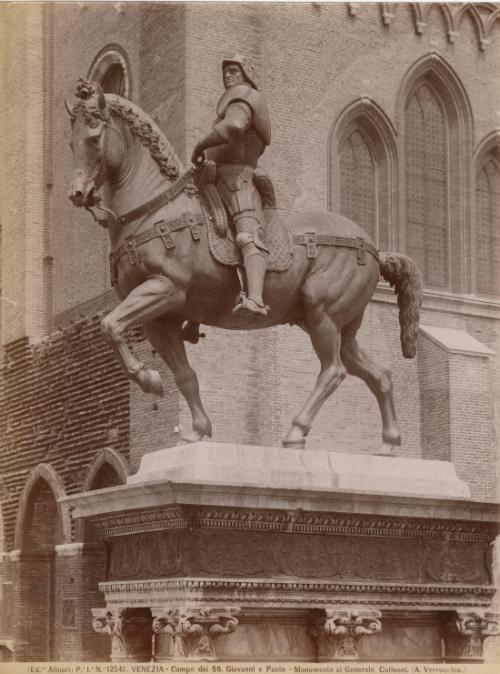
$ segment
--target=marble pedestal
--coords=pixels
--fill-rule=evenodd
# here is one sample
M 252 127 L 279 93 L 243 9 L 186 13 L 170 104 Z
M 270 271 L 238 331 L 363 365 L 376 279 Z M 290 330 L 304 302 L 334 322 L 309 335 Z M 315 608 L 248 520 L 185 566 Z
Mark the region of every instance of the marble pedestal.
M 484 640 L 497 631 L 497 619 L 489 610 L 494 592 L 491 547 L 498 530 L 498 505 L 471 501 L 467 485 L 457 479 L 453 465 L 443 462 L 202 442 L 158 451 L 144 456 L 139 471 L 123 485 L 66 498 L 75 518 L 88 518 L 108 550 L 107 577 L 99 584 L 108 607 L 94 613 L 95 628 L 112 636 L 114 659 L 192 659 L 327 661 L 358 659 L 364 660 L 481 661 Z M 144 653 L 148 637 L 130 650 L 123 650 L 127 632 L 137 635 L 134 620 L 154 633 L 154 652 Z

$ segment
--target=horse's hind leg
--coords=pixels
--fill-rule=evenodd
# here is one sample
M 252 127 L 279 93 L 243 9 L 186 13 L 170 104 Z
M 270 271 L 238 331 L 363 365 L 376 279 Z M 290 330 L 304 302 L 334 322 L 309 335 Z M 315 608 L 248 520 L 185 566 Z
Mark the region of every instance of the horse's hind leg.
M 181 435 L 181 439 L 187 442 L 195 442 L 206 436 L 212 437 L 212 425 L 203 407 L 200 397 L 197 375 L 189 364 L 184 346 L 181 326 L 183 322 L 165 319 L 158 319 L 144 324 L 144 330 L 151 344 L 173 373 L 177 387 L 188 403 L 192 417 L 192 433 Z
M 375 396 L 379 405 L 382 419 L 382 444 L 376 454 L 391 455 L 394 445 L 401 445 L 401 437 L 397 422 L 392 393 L 392 380 L 390 371 L 376 364 L 369 357 L 359 346 L 356 339 L 356 333 L 361 323 L 362 317 L 347 326 L 342 331 L 341 357 L 348 373 L 360 378 L 364 381 Z
M 174 312 L 184 304 L 186 294 L 165 277 L 152 277 L 131 291 L 125 299 L 101 321 L 101 331 L 112 347 L 129 379 L 136 381 L 145 392 L 152 393 L 159 396 L 163 395 L 161 380 L 159 373 L 154 370 L 145 367 L 143 363 L 137 360 L 125 342 L 124 333 L 128 327 L 144 323 L 169 312 Z
M 341 337 L 340 330 L 333 320 L 327 314 L 322 307 L 315 307 L 308 315 L 301 327 L 309 334 L 313 346 L 320 360 L 321 366 L 320 372 L 313 390 L 305 405 L 292 422 L 292 426 L 286 438 L 283 442 L 283 447 L 305 448 L 305 439 L 311 427 L 314 418 L 325 401 L 334 391 L 347 375 L 340 357 L 340 349 Z

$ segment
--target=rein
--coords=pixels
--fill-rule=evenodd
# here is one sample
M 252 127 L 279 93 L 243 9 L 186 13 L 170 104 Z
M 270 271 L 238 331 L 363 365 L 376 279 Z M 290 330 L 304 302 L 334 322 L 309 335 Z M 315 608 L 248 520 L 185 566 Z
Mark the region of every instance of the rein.
M 104 123 L 104 136 L 103 147 L 99 163 L 92 176 L 92 179 L 95 185 L 101 184 L 104 180 L 106 169 L 105 161 L 109 143 L 109 129 L 114 127 L 109 126 L 107 120 Z M 97 193 L 94 198 L 97 203 L 93 207 L 85 206 L 85 210 L 89 211 L 96 222 L 103 227 L 107 229 L 107 217 L 100 217 L 91 209 L 96 208 L 110 214 L 116 218 L 116 216 L 111 209 L 106 208 L 100 204 L 101 198 Z
M 181 176 L 172 185 L 155 197 L 132 210 L 117 218 L 117 223 L 122 226 L 130 223 L 151 211 L 156 210 L 173 199 L 184 190 L 192 197 L 196 192 L 194 186 L 187 187 L 192 180 L 194 168 L 190 168 Z
M 85 207 L 85 209 L 91 213 L 97 223 L 107 228 L 107 217 L 99 218 L 92 210 L 94 207 L 111 214 L 119 225 L 123 226 L 136 220 L 153 210 L 156 210 L 173 199 L 184 190 L 190 197 L 197 193 L 197 189 L 192 183 L 194 169 L 190 168 L 171 185 L 165 190 L 155 197 L 119 217 L 111 210 L 98 204 L 93 207 Z M 105 166 L 105 161 L 109 140 L 109 130 L 108 123 L 105 121 L 105 135 L 102 154 L 99 164 L 95 171 L 94 183 L 98 184 L 104 180 Z

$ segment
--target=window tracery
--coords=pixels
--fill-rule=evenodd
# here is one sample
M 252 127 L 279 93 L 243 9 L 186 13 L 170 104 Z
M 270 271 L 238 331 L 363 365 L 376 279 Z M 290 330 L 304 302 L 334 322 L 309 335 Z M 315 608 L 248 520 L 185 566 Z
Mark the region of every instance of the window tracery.
M 500 166 L 490 153 L 477 175 L 475 187 L 476 217 L 476 274 L 477 292 L 481 294 L 491 294 L 500 295 L 500 233 L 498 226 L 500 215 Z
M 444 111 L 431 87 L 425 81 L 414 92 L 407 104 L 405 126 L 407 131 L 405 138 L 406 173 L 407 243 L 408 255 L 414 259 L 422 271 L 427 284 L 434 287 L 445 288 L 449 286 L 448 261 L 449 253 L 448 230 L 448 155 L 447 150 L 448 132 Z
M 393 128 L 385 114 L 371 98 L 364 97 L 347 106 L 332 127 L 329 149 L 330 179 L 329 209 L 347 217 L 359 224 L 380 248 L 386 250 L 394 247 L 392 225 L 394 217 L 396 192 L 394 188 L 397 170 L 396 151 Z
M 340 206 L 340 213 L 356 222 L 374 239 L 376 238 L 376 222 L 377 218 L 376 207 L 376 167 L 373 155 L 368 143 L 359 130 L 355 129 L 347 138 L 342 149 L 340 159 L 340 176 L 341 184 L 340 193 L 341 197 Z

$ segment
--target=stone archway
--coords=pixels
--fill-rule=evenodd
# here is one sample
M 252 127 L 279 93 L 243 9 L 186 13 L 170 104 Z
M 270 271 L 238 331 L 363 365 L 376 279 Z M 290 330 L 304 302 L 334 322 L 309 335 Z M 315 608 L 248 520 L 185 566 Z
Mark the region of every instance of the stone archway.
M 82 590 L 79 602 L 80 615 L 82 619 L 80 629 L 81 645 L 80 658 L 85 661 L 105 661 L 110 659 L 109 643 L 92 629 L 92 609 L 105 607 L 104 598 L 99 588 L 99 583 L 106 579 L 107 550 L 105 542 L 97 535 L 92 526 L 87 520 L 76 520 L 76 537 L 79 542 L 79 565 L 80 573 L 79 577 Z M 120 453 L 111 448 L 105 448 L 98 452 L 89 468 L 82 485 L 82 492 L 99 490 L 118 486 L 125 483 L 128 475 L 128 468 L 126 462 Z
M 41 463 L 31 474 L 22 493 L 16 526 L 16 548 L 17 566 L 16 593 L 17 599 L 14 610 L 15 634 L 15 660 L 20 661 L 52 661 L 58 659 L 57 626 L 56 555 L 56 546 L 68 542 L 71 534 L 69 516 L 61 507 L 57 499 L 66 494 L 61 479 L 51 466 Z

